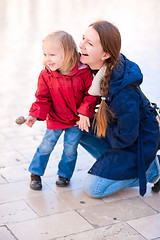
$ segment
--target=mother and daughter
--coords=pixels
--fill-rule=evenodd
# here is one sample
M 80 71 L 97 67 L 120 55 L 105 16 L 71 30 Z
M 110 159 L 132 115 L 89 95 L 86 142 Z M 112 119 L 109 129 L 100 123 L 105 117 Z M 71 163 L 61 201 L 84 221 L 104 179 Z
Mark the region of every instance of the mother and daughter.
M 156 192 L 160 191 L 159 169 L 159 161 L 156 155 L 158 149 L 159 137 L 159 128 L 158 123 L 154 115 L 154 111 L 140 90 L 139 86 L 142 82 L 143 76 L 140 69 L 136 63 L 132 62 L 120 53 L 121 45 L 121 37 L 118 29 L 112 24 L 106 21 L 98 21 L 91 24 L 87 29 L 79 46 L 81 51 L 80 56 L 77 50 L 76 45 L 71 35 L 63 31 L 58 31 L 50 34 L 43 40 L 42 45 L 45 69 L 40 72 L 36 94 L 36 100 L 31 107 L 26 122 L 29 127 L 32 127 L 36 120 L 46 120 L 47 124 L 47 129 L 43 139 L 34 156 L 29 168 L 31 175 L 30 187 L 35 190 L 40 190 L 42 187 L 41 176 L 43 175 L 47 165 L 49 157 L 54 148 L 60 135 L 64 132 L 64 147 L 62 156 L 58 166 L 58 178 L 55 185 L 63 187 L 68 185 L 73 173 L 75 167 L 77 155 L 77 147 L 80 143 L 96 160 L 92 167 L 88 172 L 85 182 L 85 190 L 91 197 L 98 198 L 105 197 L 125 188 L 139 186 L 141 196 L 145 195 L 147 182 L 155 183 L 151 190 Z

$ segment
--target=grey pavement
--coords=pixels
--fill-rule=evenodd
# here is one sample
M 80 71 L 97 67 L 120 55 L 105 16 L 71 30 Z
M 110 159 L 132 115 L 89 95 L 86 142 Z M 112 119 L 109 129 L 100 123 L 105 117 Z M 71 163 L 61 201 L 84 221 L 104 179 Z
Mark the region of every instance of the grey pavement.
M 55 186 L 57 167 L 63 147 L 63 135 L 59 140 L 50 158 L 45 174 L 42 179 L 43 183 L 43 191 L 34 191 L 29 188 L 30 178 L 28 167 L 36 149 L 40 143 L 46 128 L 45 122 L 36 122 L 35 126 L 31 129 L 25 125 L 17 126 L 14 120 L 21 115 L 27 116 L 29 108 L 34 99 L 38 75 L 42 68 L 41 40 L 45 35 L 57 29 L 62 29 L 72 33 L 78 45 L 82 35 L 89 23 L 97 19 L 106 19 L 116 24 L 122 34 L 122 52 L 132 60 L 137 62 L 141 66 L 144 77 L 143 89 L 149 98 L 160 105 L 159 85 L 160 71 L 160 2 L 156 0 L 129 1 L 125 0 L 117 1 L 93 0 L 0 0 L 0 57 L 1 61 L 0 68 L 0 182 L 0 240 L 120 240 L 160 240 L 160 194 L 151 192 L 152 185 L 148 183 L 147 192 L 143 198 L 139 196 L 138 188 L 127 189 L 105 198 L 99 199 L 94 199 L 88 196 L 83 190 L 83 186 L 87 172 L 95 160 L 80 146 L 78 150 L 78 156 L 76 168 L 70 184 L 67 188 L 59 188 Z

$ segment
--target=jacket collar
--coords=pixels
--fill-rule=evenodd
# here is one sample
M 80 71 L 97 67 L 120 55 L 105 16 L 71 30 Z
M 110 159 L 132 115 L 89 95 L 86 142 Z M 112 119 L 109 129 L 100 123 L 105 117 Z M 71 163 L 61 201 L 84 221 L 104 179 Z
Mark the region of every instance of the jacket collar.
M 65 76 L 63 77 L 69 76 L 73 76 L 77 74 L 78 70 L 78 65 L 76 62 L 76 64 L 72 70 L 70 74 L 66 75 L 61 75 L 57 70 L 55 71 L 50 70 L 49 68 L 45 67 L 46 71 L 50 74 L 48 75 L 51 75 L 55 77 L 61 77 Z

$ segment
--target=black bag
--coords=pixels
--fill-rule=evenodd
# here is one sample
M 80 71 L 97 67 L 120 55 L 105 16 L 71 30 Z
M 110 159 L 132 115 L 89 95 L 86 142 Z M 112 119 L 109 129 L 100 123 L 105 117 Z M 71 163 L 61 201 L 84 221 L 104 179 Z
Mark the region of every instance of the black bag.
M 154 109 L 154 113 L 158 122 L 159 126 L 159 134 L 160 132 L 160 110 L 156 103 L 150 103 L 151 107 Z M 159 139 L 158 151 L 160 148 L 160 141 Z
M 160 109 L 157 105 L 156 103 L 153 103 L 149 101 L 149 100 L 145 95 L 140 88 L 139 86 L 138 88 L 143 95 L 149 102 L 151 106 L 154 110 L 154 113 L 159 125 L 159 134 L 160 132 Z M 160 141 L 159 139 L 158 151 L 160 148 Z

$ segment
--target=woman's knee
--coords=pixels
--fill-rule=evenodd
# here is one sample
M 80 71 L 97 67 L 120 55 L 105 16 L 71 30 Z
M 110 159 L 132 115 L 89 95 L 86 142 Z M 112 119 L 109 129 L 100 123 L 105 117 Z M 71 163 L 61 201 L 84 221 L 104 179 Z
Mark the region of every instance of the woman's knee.
M 117 181 L 100 177 L 95 175 L 88 174 L 88 175 L 85 182 L 84 187 L 85 192 L 90 196 L 94 198 L 100 198 L 108 196 L 125 188 L 129 185 L 128 180 L 126 181 Z
M 94 188 L 94 187 L 90 185 L 89 186 L 86 182 L 84 186 L 84 191 L 91 197 L 96 198 L 100 198 L 98 193 Z
M 84 191 L 90 196 L 94 198 L 101 198 L 102 194 L 103 194 L 103 190 L 104 190 L 100 183 L 101 178 L 97 176 L 88 174 L 88 175 L 85 181 L 84 186 Z

